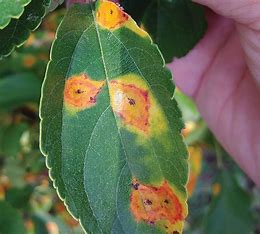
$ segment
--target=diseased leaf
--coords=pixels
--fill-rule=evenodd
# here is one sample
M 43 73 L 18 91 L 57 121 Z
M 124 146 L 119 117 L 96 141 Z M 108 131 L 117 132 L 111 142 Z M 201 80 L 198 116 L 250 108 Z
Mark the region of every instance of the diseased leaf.
M 30 0 L 19 0 L 13 1 L 7 0 L 3 0 L 1 1 L 0 2 L 0 7 L 1 11 L 0 18 L 0 29 L 2 29 L 7 26 L 10 22 L 12 18 L 18 19 L 22 14 L 24 10 L 24 7 L 32 1 Z
M 59 28 L 52 49 L 51 58 L 43 87 L 41 105 L 41 150 L 45 154 L 51 177 L 58 192 L 75 218 L 79 220 L 86 231 L 93 233 L 181 233 L 187 212 L 187 195 L 185 187 L 188 173 L 187 158 L 187 151 L 180 133 L 183 126 L 181 115 L 173 96 L 174 90 L 170 72 L 166 67 L 157 46 L 153 44 L 148 34 L 137 26 L 135 22 L 116 4 L 106 1 L 100 1 L 95 5 L 75 5 L 68 12 Z
M 3 234 L 16 234 L 14 233 L 25 234 L 26 232 L 23 223 L 22 215 L 20 214 L 18 210 L 14 209 L 9 203 L 4 201 L 0 201 L 0 209 L 1 213 L 0 218 L 0 233 Z
M 217 194 L 213 200 L 211 205 L 209 211 L 205 217 L 205 221 L 204 225 L 205 233 L 215 234 L 224 233 L 233 233 L 240 234 L 249 233 L 253 233 L 253 222 L 252 213 L 250 210 L 250 196 L 244 191 L 239 187 L 232 174 L 228 173 L 224 171 L 222 175 L 220 184 L 216 184 L 219 186 L 213 186 L 213 193 Z
M 18 47 L 22 45 L 26 40 L 29 36 L 30 32 L 36 29 L 39 25 L 45 13 L 45 7 L 49 4 L 49 0 L 32 0 L 25 8 L 25 9 L 22 15 L 19 19 L 12 19 L 8 26 L 1 30 L 0 31 L 0 58 L 7 56 L 13 51 L 15 47 Z
M 145 28 L 152 36 L 152 37 L 158 45 L 163 55 L 166 62 L 168 63 L 172 61 L 174 57 L 181 57 L 185 55 L 194 47 L 204 34 L 206 27 L 206 21 L 204 16 L 204 12 L 203 7 L 196 4 L 189 0 L 157 0 L 152 2 L 147 8 L 144 16 L 142 22 Z

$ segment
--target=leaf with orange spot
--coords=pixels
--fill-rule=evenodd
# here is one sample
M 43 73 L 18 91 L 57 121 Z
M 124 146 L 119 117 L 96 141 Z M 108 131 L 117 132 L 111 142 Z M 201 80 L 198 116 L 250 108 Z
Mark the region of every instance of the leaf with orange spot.
M 96 13 L 96 17 L 98 24 L 107 29 L 116 29 L 118 28 L 128 20 L 129 16 L 119 7 L 115 4 L 111 2 L 107 1 L 103 1 L 99 6 Z
M 171 74 L 166 68 L 160 52 L 152 42 L 148 34 L 137 26 L 133 19 L 116 4 L 103 0 L 96 4 L 84 5 L 75 5 L 71 7 L 60 26 L 53 44 L 51 57 L 43 87 L 41 105 L 41 150 L 46 155 L 46 159 L 54 185 L 73 217 L 79 220 L 84 229 L 91 233 L 157 233 L 182 232 L 184 220 L 187 215 L 187 201 L 186 185 L 188 176 L 187 151 L 181 135 L 183 125 L 180 112 L 174 99 L 172 98 L 175 88 L 171 80 Z M 138 208 L 134 209 L 133 203 L 144 202 L 133 189 L 133 177 L 142 187 L 152 192 L 153 198 L 158 200 L 157 205 L 149 214 Z M 159 207 L 165 197 L 168 199 L 164 207 Z
M 153 224 L 154 225 L 163 223 L 162 228 L 167 232 L 171 231 L 170 234 L 174 231 L 181 232 L 182 230 L 182 226 L 176 225 L 183 221 L 187 214 L 185 199 L 181 198 L 176 192 L 169 184 L 166 180 L 160 187 L 155 187 L 147 185 L 139 184 L 138 181 L 134 179 L 133 185 L 138 183 L 138 187 L 133 187 L 130 199 L 130 209 L 134 217 L 138 222 L 143 221 L 149 224 Z
M 125 84 L 124 82 L 120 82 L 121 78 L 119 81 L 113 79 L 110 83 L 110 89 L 111 103 L 113 110 L 119 117 L 123 123 L 130 126 L 135 129 L 145 133 L 149 133 L 150 104 L 149 91 L 138 87 L 135 83 Z
M 73 110 L 78 111 L 83 110 L 87 108 L 90 108 L 95 105 L 97 100 L 96 99 L 98 94 L 101 90 L 105 83 L 105 81 L 98 81 L 92 80 L 85 74 L 79 74 L 81 75 L 76 75 L 71 77 L 66 81 L 64 91 L 64 103 L 67 108 L 73 111 Z

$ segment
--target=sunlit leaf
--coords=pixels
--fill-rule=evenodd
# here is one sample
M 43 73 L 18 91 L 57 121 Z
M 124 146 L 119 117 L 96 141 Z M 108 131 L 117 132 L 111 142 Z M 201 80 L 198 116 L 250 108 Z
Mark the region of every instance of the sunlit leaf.
M 12 18 L 18 19 L 22 14 L 24 10 L 24 7 L 32 1 L 30 0 L 18 0 L 14 1 L 6 0 L 1 0 L 0 3 L 1 14 L 0 15 L 0 29 L 2 29 L 8 25 Z
M 85 230 L 94 233 L 182 233 L 183 222 L 187 214 L 187 196 L 185 187 L 188 173 L 187 158 L 187 151 L 180 133 L 183 126 L 179 109 L 173 97 L 174 87 L 169 70 L 167 70 L 159 50 L 152 42 L 148 34 L 137 26 L 135 22 L 114 3 L 100 0 L 96 5 L 76 5 L 71 8 L 60 26 L 54 43 L 43 88 L 41 107 L 41 150 L 47 157 L 47 164 L 50 169 L 50 174 L 60 195 L 75 218 L 79 219 Z
M 19 19 L 12 19 L 8 26 L 1 30 L 0 31 L 0 58 L 9 55 L 15 48 L 20 46 L 27 40 L 29 36 L 31 31 L 35 30 L 39 25 L 45 13 L 45 8 L 48 4 L 50 0 L 32 0 L 25 8 L 23 13 Z
M 0 233 L 3 234 L 24 234 L 26 233 L 25 230 L 23 223 L 22 215 L 20 214 L 18 210 L 14 209 L 9 203 L 4 201 L 0 201 L 0 209 L 1 213 L 0 218 Z
M 185 122 L 188 121 L 196 121 L 200 119 L 200 115 L 195 104 L 193 100 L 178 90 L 177 89 L 175 96 L 175 98 L 181 110 L 183 115 L 183 119 Z

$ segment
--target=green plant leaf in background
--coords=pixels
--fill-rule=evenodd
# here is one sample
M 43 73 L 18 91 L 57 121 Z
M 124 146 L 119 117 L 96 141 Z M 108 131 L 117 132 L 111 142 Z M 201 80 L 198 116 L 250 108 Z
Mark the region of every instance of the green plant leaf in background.
M 36 29 L 39 25 L 45 13 L 45 7 L 49 5 L 49 0 L 32 0 L 25 8 L 23 13 L 19 19 L 12 19 L 8 26 L 0 30 L 0 58 L 7 56 L 12 52 L 14 48 L 22 45 L 26 40 L 29 36 L 30 32 Z
M 11 206 L 8 202 L 2 201 L 0 201 L 0 209 L 1 213 L 0 218 L 0 233 L 3 234 L 25 234 L 25 228 L 23 224 L 23 220 L 21 215 L 18 210 L 17 210 Z
M 4 0 L 0 1 L 0 7 L 1 11 L 0 20 L 0 29 L 2 29 L 8 25 L 12 18 L 18 19 L 22 14 L 24 10 L 24 7 L 32 1 L 30 0 L 19 0 L 13 1 L 7 0 Z
M 41 80 L 31 73 L 19 73 L 21 74 L 11 75 L 7 76 L 2 79 L 0 79 L 0 108 L 9 109 L 19 107 L 29 102 L 38 102 L 40 98 Z
M 140 24 L 141 24 L 143 16 L 145 12 L 147 7 L 151 4 L 152 1 L 150 0 L 141 0 L 143 1 L 137 0 L 121 0 L 119 1 L 122 6 L 127 13 L 132 16 L 134 20 Z
M 108 1 L 100 1 L 95 5 L 75 5 L 68 12 L 59 28 L 52 48 L 51 57 L 43 87 L 40 113 L 41 121 L 41 150 L 47 157 L 47 165 L 50 169 L 50 175 L 59 194 L 75 218 L 79 219 L 85 230 L 94 233 L 181 233 L 187 212 L 187 203 L 186 185 L 188 174 L 187 151 L 180 132 L 183 127 L 181 115 L 173 96 L 174 90 L 170 72 L 166 68 L 159 50 L 152 42 L 148 34 L 138 27 L 134 21 L 117 5 Z
M 249 233 L 253 233 L 253 222 L 252 213 L 250 210 L 250 203 L 251 205 L 250 196 L 246 192 L 239 187 L 232 174 L 225 171 L 223 171 L 220 182 L 220 187 L 221 191 L 214 199 L 211 204 L 209 211 L 205 217 L 205 221 L 204 225 L 205 229 L 205 233 L 215 234 L 224 233 L 233 233 L 240 234 Z
M 29 201 L 31 195 L 33 191 L 33 187 L 29 185 L 28 185 L 21 188 L 11 188 L 7 191 L 5 200 L 8 202 L 14 207 L 18 209 L 28 209 Z
M 50 4 L 46 11 L 47 13 L 50 12 L 54 11 L 56 8 L 64 2 L 64 0 L 51 0 Z
M 194 47 L 204 34 L 206 29 L 206 22 L 204 14 L 204 8 L 194 3 L 189 0 L 155 0 L 148 6 L 143 17 L 142 23 L 144 27 L 152 36 L 152 37 L 158 45 L 163 55 L 166 62 L 168 63 L 172 61 L 174 57 L 181 57 L 185 55 Z
M 16 124 L 8 126 L 4 131 L 2 136 L 0 140 L 0 153 L 1 153 L 6 156 L 9 156 L 16 157 L 21 148 L 21 144 L 20 142 L 22 134 L 28 129 L 28 125 L 24 123 L 18 123 L 20 124 Z
M 43 234 L 58 233 L 56 232 L 63 234 L 77 234 L 73 232 L 72 231 L 72 230 L 58 218 L 48 214 L 48 213 L 39 212 L 35 212 L 34 216 L 33 214 L 33 219 L 35 227 L 35 233 Z

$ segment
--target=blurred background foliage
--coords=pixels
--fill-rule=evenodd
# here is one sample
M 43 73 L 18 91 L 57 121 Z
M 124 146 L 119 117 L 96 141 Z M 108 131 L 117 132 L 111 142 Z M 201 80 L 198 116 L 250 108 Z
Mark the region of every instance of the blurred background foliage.
M 59 234 L 79 234 L 83 232 L 78 223 L 68 213 L 56 193 L 49 178 L 44 158 L 41 154 L 39 148 L 39 119 L 38 114 L 41 84 L 49 57 L 50 46 L 54 38 L 57 27 L 65 12 L 63 4 L 53 12 L 49 13 L 38 30 L 30 35 L 26 43 L 15 51 L 8 57 L 0 61 L 0 234 Z M 253 183 L 236 165 L 215 139 L 201 118 L 193 102 L 178 90 L 176 90 L 176 98 L 182 111 L 185 123 L 184 136 L 190 152 L 190 176 L 188 186 L 189 198 L 189 215 L 185 227 L 185 233 L 194 234 L 200 233 L 213 234 L 235 234 L 260 233 L 260 191 Z M 57 0 L 57 5 L 62 2 Z M 57 6 L 52 6 L 51 10 Z

